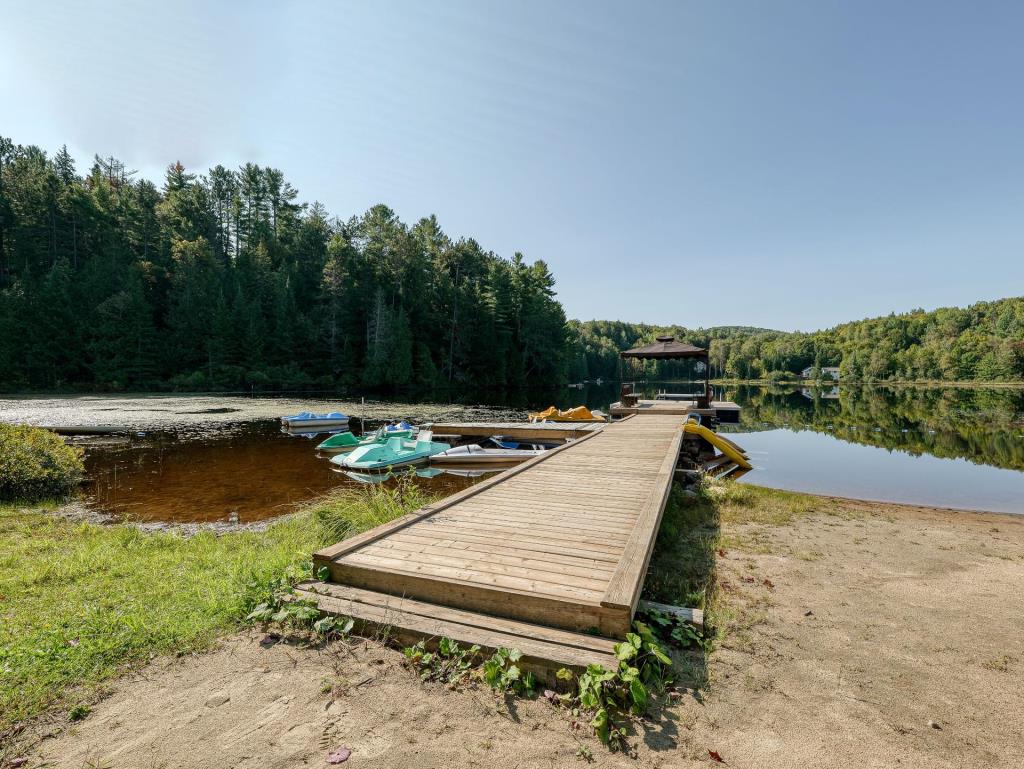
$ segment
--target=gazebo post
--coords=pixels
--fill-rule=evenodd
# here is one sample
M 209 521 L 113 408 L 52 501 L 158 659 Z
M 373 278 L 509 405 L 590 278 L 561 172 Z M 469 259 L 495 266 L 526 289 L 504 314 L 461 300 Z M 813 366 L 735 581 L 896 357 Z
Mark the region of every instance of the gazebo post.
M 704 389 L 706 402 L 703 408 L 711 408 L 712 400 L 712 392 L 710 382 L 710 364 L 709 355 L 706 355 L 703 360 L 705 366 Z

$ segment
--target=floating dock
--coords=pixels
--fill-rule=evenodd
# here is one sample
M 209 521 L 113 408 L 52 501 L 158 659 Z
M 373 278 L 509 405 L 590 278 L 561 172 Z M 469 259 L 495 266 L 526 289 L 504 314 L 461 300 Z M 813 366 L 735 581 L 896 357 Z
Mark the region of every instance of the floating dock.
M 619 402 L 613 403 L 609 408 L 609 413 L 614 417 L 622 417 L 630 415 L 651 414 L 685 416 L 689 414 L 696 414 L 709 417 L 716 417 L 723 423 L 738 423 L 741 407 L 736 403 L 729 401 L 712 401 L 709 408 L 698 408 L 694 402 L 668 399 L 658 400 L 647 400 L 641 399 L 633 406 L 626 406 Z
M 472 422 L 465 423 L 434 423 L 431 427 L 435 436 L 457 436 L 465 438 L 482 438 L 499 436 L 518 441 L 555 441 L 577 439 L 605 428 L 606 422 L 541 422 L 537 423 L 523 422 L 496 423 Z
M 315 566 L 327 568 L 331 580 L 301 585 L 300 595 L 316 599 L 324 612 L 349 615 L 362 622 L 396 628 L 402 638 L 446 636 L 483 646 L 516 645 L 538 666 L 612 664 L 612 642 L 625 636 L 635 612 L 684 437 L 679 414 L 652 412 L 605 425 L 559 423 L 558 427 L 582 432 L 575 440 L 443 500 L 314 554 Z M 434 432 L 460 434 L 455 425 L 437 425 Z M 492 425 L 498 435 L 509 435 L 508 426 Z

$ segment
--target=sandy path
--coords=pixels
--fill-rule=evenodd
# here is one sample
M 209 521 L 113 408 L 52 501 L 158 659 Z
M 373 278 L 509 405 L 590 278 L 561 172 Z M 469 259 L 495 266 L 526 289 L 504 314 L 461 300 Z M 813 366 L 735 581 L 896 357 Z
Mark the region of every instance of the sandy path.
M 829 500 L 829 514 L 803 518 L 788 526 L 729 525 L 718 571 L 727 608 L 728 635 L 711 662 L 712 683 L 703 703 L 687 696 L 633 738 L 637 758 L 610 754 L 592 738 L 573 735 L 568 715 L 541 702 L 503 703 L 485 690 L 453 692 L 421 684 L 399 664 L 399 653 L 367 643 L 353 649 L 304 650 L 281 644 L 261 649 L 256 635 L 235 636 L 209 655 L 155 664 L 124 682 L 80 724 L 42 743 L 31 763 L 57 767 L 324 767 L 328 750 L 344 745 L 354 752 L 345 767 L 564 767 L 585 764 L 576 754 L 580 740 L 592 750 L 598 766 L 710 766 L 708 748 L 718 751 L 731 767 L 1024 767 L 1024 519 Z

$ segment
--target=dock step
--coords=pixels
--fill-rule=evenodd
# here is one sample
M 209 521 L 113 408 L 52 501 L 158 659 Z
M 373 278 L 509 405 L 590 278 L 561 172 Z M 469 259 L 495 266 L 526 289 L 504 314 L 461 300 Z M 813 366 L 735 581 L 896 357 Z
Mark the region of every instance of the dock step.
M 500 647 L 518 649 L 523 655 L 520 666 L 533 672 L 541 681 L 552 681 L 556 671 L 563 667 L 578 670 L 595 663 L 614 670 L 618 663 L 613 651 L 614 642 L 608 639 L 439 605 L 329 582 L 309 581 L 300 584 L 296 591 L 298 598 L 316 601 L 321 613 L 354 618 L 362 632 L 386 631 L 389 637 L 401 645 L 410 645 L 422 640 L 430 642 L 446 637 L 466 645 L 478 644 L 487 654 Z

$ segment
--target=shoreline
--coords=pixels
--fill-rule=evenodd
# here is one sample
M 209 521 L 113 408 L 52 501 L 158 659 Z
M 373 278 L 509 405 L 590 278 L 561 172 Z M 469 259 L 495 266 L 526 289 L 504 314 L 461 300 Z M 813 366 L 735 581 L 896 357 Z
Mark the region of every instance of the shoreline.
M 485 688 L 426 685 L 402 665 L 402 652 L 369 639 L 317 644 L 286 636 L 267 645 L 265 633 L 225 625 L 213 642 L 181 657 L 172 652 L 124 669 L 89 696 L 73 692 L 66 703 L 87 702 L 86 716 L 71 728 L 58 706 L 26 723 L 21 752 L 69 769 L 110 756 L 121 769 L 159 764 L 194 767 L 275 765 L 322 764 L 322 734 L 341 741 L 362 761 L 402 769 L 432 765 L 469 766 L 576 765 L 581 745 L 609 767 L 706 766 L 710 749 L 735 766 L 807 767 L 888 766 L 893 756 L 914 767 L 1017 766 L 1024 757 L 1024 657 L 1016 620 L 1024 611 L 1019 585 L 1024 566 L 1024 517 L 778 491 L 741 484 L 714 484 L 697 498 L 678 498 L 666 516 L 646 590 L 671 588 L 684 555 L 689 588 L 706 583 L 713 650 L 684 670 L 677 692 L 630 726 L 631 757 L 609 752 L 586 731 L 572 731 L 570 714 L 543 699 L 501 699 Z M 244 733 L 241 743 L 224 737 Z
M 937 513 L 947 513 L 953 516 L 992 516 L 1002 518 L 1020 519 L 1024 523 L 1024 511 L 1017 513 L 1012 512 L 965 508 L 877 499 L 854 497 L 807 491 L 781 488 L 751 483 L 745 484 L 749 486 L 787 494 L 793 494 L 816 498 L 837 503 L 870 506 L 875 506 L 896 509 L 902 508 L 917 511 L 933 511 Z M 736 483 L 745 483 L 739 479 Z

